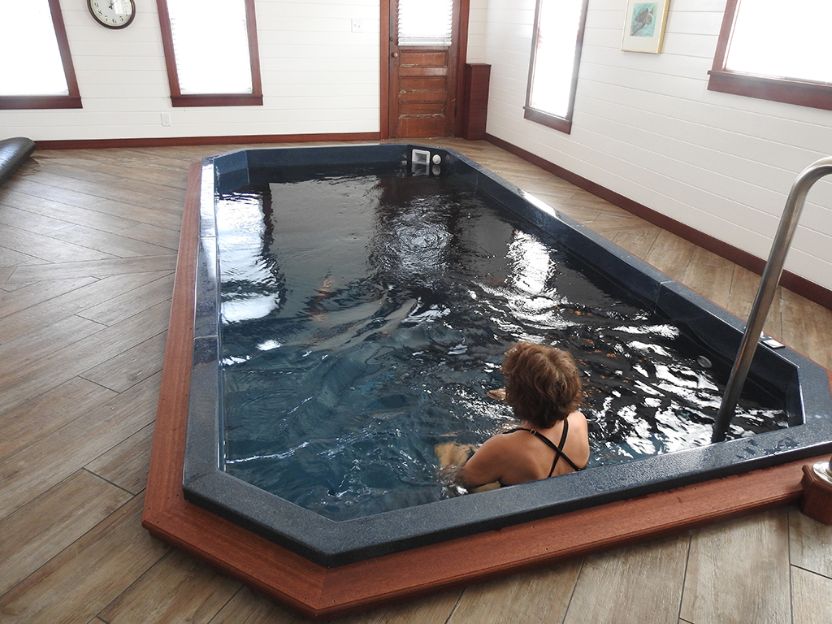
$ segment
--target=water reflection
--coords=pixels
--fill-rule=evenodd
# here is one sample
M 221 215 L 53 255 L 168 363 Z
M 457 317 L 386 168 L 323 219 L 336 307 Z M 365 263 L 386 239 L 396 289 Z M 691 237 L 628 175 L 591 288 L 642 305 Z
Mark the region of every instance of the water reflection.
M 485 398 L 485 390 L 504 384 L 498 369 L 505 349 L 516 340 L 546 342 L 573 352 L 584 375 L 594 465 L 707 444 L 726 369 L 704 357 L 701 349 L 666 320 L 634 304 L 616 286 L 592 274 L 529 227 L 488 207 L 469 187 L 452 179 L 366 172 L 348 176 L 332 171 L 315 178 L 266 179 L 218 203 L 218 224 L 223 307 L 222 350 L 226 431 L 226 470 L 240 478 L 334 519 L 343 519 L 436 500 L 452 494 L 437 482 L 433 445 L 446 439 L 477 444 L 512 421 L 509 409 Z M 744 401 L 731 433 L 735 437 L 786 425 L 782 406 L 757 389 L 760 403 Z
M 533 298 L 544 292 L 550 275 L 551 263 L 549 250 L 539 241 L 522 231 L 514 231 L 514 239 L 510 245 L 506 256 L 510 264 L 509 286 L 515 290 L 533 297 L 519 299 L 517 303 L 521 303 L 534 309 L 535 303 L 540 310 L 547 308 L 547 304 L 550 300 L 545 297 Z
M 223 323 L 228 324 L 266 317 L 279 307 L 285 296 L 285 287 L 282 275 L 269 251 L 273 236 L 271 196 L 270 188 L 266 186 L 257 193 L 238 192 L 231 197 L 217 197 L 217 228 L 221 289 L 221 315 Z

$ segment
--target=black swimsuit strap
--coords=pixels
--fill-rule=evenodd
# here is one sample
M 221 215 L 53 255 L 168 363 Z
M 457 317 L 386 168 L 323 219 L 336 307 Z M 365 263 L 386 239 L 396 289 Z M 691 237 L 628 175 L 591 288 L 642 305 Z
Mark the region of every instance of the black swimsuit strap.
M 554 451 L 555 455 L 548 477 L 551 477 L 554 472 L 558 462 L 561 457 L 576 471 L 582 470 L 566 454 L 563 449 L 568 433 L 568 420 L 564 419 L 563 431 L 560 442 L 557 446 L 546 437 L 535 430 L 522 427 L 515 428 L 505 432 L 506 435 L 518 431 L 527 431 L 539 439 Z
M 553 461 L 549 476 L 550 478 L 554 472 L 560 458 L 562 457 L 573 467 L 573 471 L 578 469 L 565 454 L 563 450 L 568 433 L 568 419 L 563 419 L 563 429 L 560 441 L 556 448 L 556 455 Z M 551 447 L 551 442 L 542 435 L 538 434 L 548 442 Z

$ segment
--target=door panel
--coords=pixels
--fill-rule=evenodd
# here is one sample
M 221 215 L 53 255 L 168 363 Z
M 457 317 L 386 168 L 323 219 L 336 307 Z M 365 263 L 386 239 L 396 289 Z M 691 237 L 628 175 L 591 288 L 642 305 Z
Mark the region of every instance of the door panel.
M 405 77 L 401 78 L 400 83 L 401 89 L 407 91 L 434 90 L 441 91 L 445 91 L 446 78 L 444 76 L 440 77 Z
M 407 138 L 424 138 L 429 137 L 444 136 L 446 131 L 443 119 L 444 115 L 409 115 L 400 117 L 398 127 L 398 137 Z
M 422 48 L 406 47 L 402 47 L 399 52 L 405 56 L 401 59 L 402 65 L 427 66 L 434 66 L 445 67 L 447 59 L 447 50 L 443 49 L 432 51 L 427 51 Z
M 449 45 L 399 45 L 399 0 L 390 0 L 389 119 L 390 136 L 400 138 L 419 138 L 449 136 L 453 134 L 456 112 L 459 8 L 459 0 L 453 1 L 451 40 Z
M 411 115 L 428 114 L 432 115 L 437 114 L 443 114 L 445 107 L 445 102 L 401 102 L 399 113 L 403 115 Z
M 399 74 L 401 77 L 414 76 L 429 76 L 446 77 L 448 72 L 447 67 L 438 67 L 400 66 Z
M 403 94 L 400 98 L 400 103 L 430 103 L 443 104 L 440 114 L 444 114 L 447 108 L 447 94 L 444 90 L 440 91 L 433 91 L 423 90 L 425 91 L 410 92 Z M 415 113 L 415 115 L 425 115 L 429 113 Z M 432 136 L 445 136 L 433 134 Z

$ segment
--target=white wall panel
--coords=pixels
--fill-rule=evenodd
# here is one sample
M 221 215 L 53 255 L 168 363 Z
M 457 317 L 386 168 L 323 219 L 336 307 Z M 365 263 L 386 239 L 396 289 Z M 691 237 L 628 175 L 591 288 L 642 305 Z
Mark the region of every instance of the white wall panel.
M 670 217 L 761 257 L 766 257 L 793 178 L 804 167 L 823 155 L 832 155 L 832 112 L 707 91 L 707 83 L 726 0 L 672 0 L 663 54 L 655 55 L 621 51 L 625 0 L 590 0 L 571 136 L 523 119 L 534 10 L 534 0 L 487 0 L 485 13 L 484 42 L 479 42 L 478 59 L 493 65 L 488 116 L 488 132 Z M 811 194 L 786 268 L 832 290 L 832 182 L 821 182 Z
M 0 111 L 0 136 L 25 135 L 37 140 L 315 133 L 373 132 L 379 131 L 379 0 L 255 0 L 264 102 L 262 107 L 214 107 L 172 108 L 155 0 L 136 0 L 137 14 L 132 25 L 122 31 L 110 31 L 94 23 L 83 0 L 60 0 L 84 108 L 77 110 Z M 352 33 L 352 18 L 360 19 L 364 32 Z M 170 113 L 172 127 L 161 126 L 161 113 Z

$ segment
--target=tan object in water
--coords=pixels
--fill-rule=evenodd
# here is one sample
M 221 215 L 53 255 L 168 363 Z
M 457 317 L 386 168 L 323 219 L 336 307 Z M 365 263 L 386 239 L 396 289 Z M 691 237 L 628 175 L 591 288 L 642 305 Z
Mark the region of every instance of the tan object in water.
M 445 468 L 449 466 L 460 466 L 464 465 L 474 448 L 474 445 L 463 445 L 453 442 L 448 442 L 435 445 L 434 450 L 439 463 L 440 468 Z
M 499 401 L 506 401 L 506 392 L 505 388 L 500 388 L 498 389 L 492 389 L 487 391 L 487 396 L 492 399 Z

